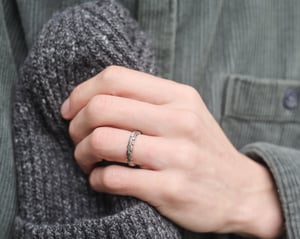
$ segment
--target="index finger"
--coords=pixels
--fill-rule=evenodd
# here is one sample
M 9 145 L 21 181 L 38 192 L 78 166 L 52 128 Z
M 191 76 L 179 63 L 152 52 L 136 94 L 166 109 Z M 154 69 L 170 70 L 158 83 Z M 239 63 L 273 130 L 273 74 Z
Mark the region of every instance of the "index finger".
M 133 70 L 119 66 L 110 66 L 95 76 L 77 86 L 71 93 L 67 100 L 63 104 L 61 110 L 62 116 L 66 119 L 72 119 L 88 102 L 92 98 L 97 95 L 102 94 L 124 97 L 159 105 L 169 103 L 180 91 L 176 86 L 179 84 L 169 80 L 163 79 L 149 74 Z

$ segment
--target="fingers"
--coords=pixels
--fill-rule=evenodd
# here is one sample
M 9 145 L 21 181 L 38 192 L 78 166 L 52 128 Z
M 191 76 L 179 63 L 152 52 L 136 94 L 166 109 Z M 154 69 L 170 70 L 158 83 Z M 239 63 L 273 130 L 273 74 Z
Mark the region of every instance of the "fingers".
M 83 108 L 70 123 L 69 130 L 71 137 L 76 144 L 92 132 L 96 127 L 109 126 L 132 131 L 134 130 L 138 130 L 148 135 L 158 135 L 167 134 L 172 131 L 171 128 L 170 121 L 174 120 L 176 116 L 172 110 L 155 105 L 130 99 L 113 96 L 103 95 L 93 97 L 86 107 Z
M 96 191 L 127 196 L 128 195 L 136 197 L 142 200 L 146 201 L 155 206 L 159 200 L 160 196 L 159 194 L 158 185 L 163 185 L 164 181 L 160 176 L 159 172 L 142 169 L 135 169 L 123 167 L 122 166 L 112 165 L 113 166 L 95 168 L 90 175 L 90 184 L 92 188 Z
M 102 127 L 96 129 L 87 137 L 78 144 L 75 151 L 75 157 L 77 162 L 85 173 L 90 173 L 95 166 L 96 163 L 100 162 L 104 159 L 107 161 L 112 161 L 122 163 L 127 163 L 126 153 L 128 141 L 130 133 L 129 131 L 106 127 Z M 164 138 L 149 136 L 141 134 L 137 137 L 133 146 L 132 158 L 134 163 L 138 165 L 142 168 L 153 169 L 164 169 L 169 161 L 166 155 L 170 155 L 170 152 L 172 152 L 173 148 Z
M 177 86 L 179 84 L 172 81 L 163 79 L 141 72 L 128 69 L 124 67 L 116 66 L 110 66 L 94 77 L 88 80 L 76 87 L 69 97 L 64 103 L 62 107 L 61 112 L 64 118 L 69 119 L 73 118 L 75 114 L 77 114 L 81 108 L 83 108 L 93 96 L 101 94 L 107 95 L 111 95 L 134 99 L 158 105 L 170 102 L 180 91 Z

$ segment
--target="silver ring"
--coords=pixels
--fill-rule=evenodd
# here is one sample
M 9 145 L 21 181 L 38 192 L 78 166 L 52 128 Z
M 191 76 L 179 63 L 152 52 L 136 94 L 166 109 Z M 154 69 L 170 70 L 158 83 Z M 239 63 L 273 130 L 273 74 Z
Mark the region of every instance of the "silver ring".
M 127 146 L 127 150 L 126 154 L 127 158 L 127 162 L 129 166 L 133 167 L 136 165 L 133 162 L 132 155 L 133 149 L 135 142 L 136 139 L 139 134 L 140 136 L 141 132 L 139 131 L 132 131 L 129 138 Z

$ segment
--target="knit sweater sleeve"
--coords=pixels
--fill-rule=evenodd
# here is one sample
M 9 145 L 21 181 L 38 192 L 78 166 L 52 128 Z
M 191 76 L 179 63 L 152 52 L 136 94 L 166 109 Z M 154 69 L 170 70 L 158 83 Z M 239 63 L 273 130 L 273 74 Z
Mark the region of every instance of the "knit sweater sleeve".
M 243 147 L 241 151 L 250 157 L 263 163 L 267 166 L 272 174 L 277 187 L 284 216 L 285 226 L 285 234 L 282 238 L 294 239 L 295 238 L 300 238 L 300 205 L 299 201 L 300 197 L 300 150 L 279 146 L 267 143 L 258 142 L 256 143 L 249 144 Z
M 143 202 L 133 198 L 109 195 L 95 192 L 89 187 L 88 177 L 81 172 L 73 157 L 74 147 L 68 135 L 68 123 L 61 118 L 59 110 L 62 103 L 76 85 L 96 74 L 109 65 L 121 65 L 151 73 L 156 73 L 154 58 L 149 48 L 149 44 L 143 32 L 139 30 L 136 22 L 130 18 L 128 12 L 112 0 L 103 0 L 98 2 L 88 3 L 71 8 L 55 15 L 44 27 L 29 54 L 21 70 L 21 76 L 16 88 L 14 115 L 14 146 L 18 193 L 18 213 L 15 225 L 15 238 L 22 238 L 182 238 L 179 229 L 173 224 L 158 213 L 154 208 Z

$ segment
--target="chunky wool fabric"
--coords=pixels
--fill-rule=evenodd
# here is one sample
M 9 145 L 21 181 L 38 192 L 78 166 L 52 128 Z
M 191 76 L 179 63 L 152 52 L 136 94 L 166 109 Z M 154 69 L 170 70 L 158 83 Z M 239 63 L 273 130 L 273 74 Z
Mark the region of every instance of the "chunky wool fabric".
M 93 76 L 108 66 L 114 64 L 128 67 L 151 73 L 156 73 L 154 59 L 147 40 L 143 32 L 139 30 L 136 22 L 130 18 L 129 13 L 114 1 L 104 0 L 96 2 L 87 3 L 70 8 L 61 13 L 56 14 L 44 27 L 34 46 L 31 50 L 22 68 L 20 79 L 16 87 L 14 114 L 14 144 L 18 189 L 18 213 L 15 224 L 15 238 L 22 238 L 165 238 L 181 238 L 178 228 L 162 216 L 153 208 L 147 204 L 134 198 L 108 195 L 95 192 L 89 188 L 88 177 L 84 175 L 76 163 L 73 156 L 74 146 L 68 135 L 68 122 L 64 121 L 59 112 L 61 104 L 75 86 Z

